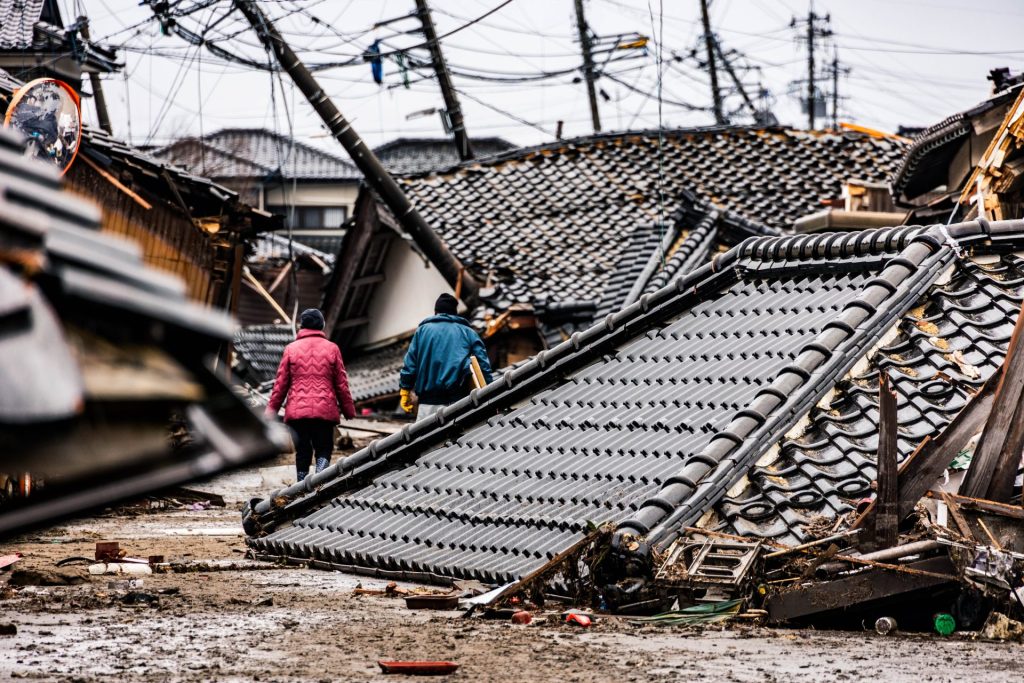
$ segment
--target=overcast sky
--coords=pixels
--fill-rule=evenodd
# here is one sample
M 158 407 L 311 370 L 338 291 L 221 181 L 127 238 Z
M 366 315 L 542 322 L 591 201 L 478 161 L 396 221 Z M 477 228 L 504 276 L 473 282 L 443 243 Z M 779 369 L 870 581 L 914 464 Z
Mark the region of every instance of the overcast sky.
M 1018 72 L 1024 65 L 1024 3 L 1013 0 L 816 0 L 814 11 L 830 17 L 833 36 L 817 41 L 821 76 L 835 53 L 846 72 L 840 79 L 840 120 L 894 132 L 898 125 L 928 125 L 988 97 L 987 71 L 1004 65 Z M 121 46 L 126 72 L 104 77 L 116 134 L 137 144 L 160 142 L 228 127 L 268 127 L 329 150 L 339 149 L 288 78 L 228 61 L 173 34 L 163 35 L 149 8 L 131 0 L 60 0 L 66 19 L 84 8 L 91 18 L 93 37 Z M 462 99 L 467 128 L 473 136 L 499 135 L 520 145 L 553 140 L 557 121 L 564 121 L 564 138 L 592 133 L 585 86 L 574 82 L 580 61 L 572 0 L 513 0 L 489 16 L 441 40 Z M 385 51 L 421 44 L 414 18 L 372 29 L 376 22 L 406 15 L 415 8 L 413 0 L 288 0 L 260 3 L 305 60 L 313 64 L 355 62 L 317 72 L 325 89 L 362 137 L 374 145 L 399 136 L 442 136 L 443 131 L 437 114 L 409 119 L 414 112 L 444 106 L 437 85 L 423 69 L 410 71 L 408 89 L 393 56 L 385 60 L 383 86 L 373 83 L 370 66 L 357 58 L 377 38 Z M 615 36 L 636 33 L 652 38 L 646 49 L 622 49 L 599 53 L 602 125 L 606 131 L 658 127 L 658 47 L 662 56 L 662 123 L 667 127 L 713 124 L 709 80 L 703 69 L 699 0 L 585 0 L 587 19 L 593 31 L 613 44 Z M 794 16 L 805 21 L 810 6 L 803 0 L 713 0 L 710 18 L 720 41 L 752 96 L 766 88 L 773 113 L 784 125 L 807 127 L 794 91 L 807 74 L 805 28 L 789 26 Z M 222 0 L 179 21 L 186 29 L 205 34 L 233 54 L 265 62 L 268 57 L 229 0 Z M 435 0 L 431 3 L 439 35 L 448 33 L 501 5 L 504 0 Z M 734 123 L 751 122 L 725 73 L 718 73 Z M 95 119 L 90 100 L 82 103 L 87 121 Z M 177 7 L 190 8 L 197 0 L 182 0 Z

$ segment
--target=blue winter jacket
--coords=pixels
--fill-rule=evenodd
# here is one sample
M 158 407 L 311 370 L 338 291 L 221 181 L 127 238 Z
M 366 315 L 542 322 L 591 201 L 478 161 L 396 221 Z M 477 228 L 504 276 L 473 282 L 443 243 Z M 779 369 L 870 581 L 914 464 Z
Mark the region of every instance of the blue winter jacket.
M 400 374 L 400 388 L 414 390 L 421 403 L 432 405 L 448 405 L 467 395 L 472 383 L 470 377 L 470 355 L 476 355 L 487 383 L 491 381 L 491 369 L 484 343 L 464 317 L 448 314 L 438 314 L 423 320 L 417 328 L 404 359 L 404 364 Z

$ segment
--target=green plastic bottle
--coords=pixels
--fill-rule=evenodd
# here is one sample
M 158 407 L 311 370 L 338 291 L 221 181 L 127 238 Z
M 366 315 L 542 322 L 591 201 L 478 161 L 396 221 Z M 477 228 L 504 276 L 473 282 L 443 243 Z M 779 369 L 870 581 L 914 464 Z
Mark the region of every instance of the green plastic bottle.
M 936 632 L 942 636 L 949 636 L 956 630 L 956 623 L 954 617 L 947 613 L 939 613 L 934 616 L 934 627 Z

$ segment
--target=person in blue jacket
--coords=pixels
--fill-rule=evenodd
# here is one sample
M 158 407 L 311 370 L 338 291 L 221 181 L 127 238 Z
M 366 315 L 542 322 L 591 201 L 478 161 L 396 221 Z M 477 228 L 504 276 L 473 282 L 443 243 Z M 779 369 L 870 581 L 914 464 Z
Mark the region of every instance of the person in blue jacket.
M 484 343 L 465 318 L 457 315 L 457 299 L 453 296 L 443 292 L 435 302 L 435 315 L 427 318 L 419 324 L 404 358 L 404 364 L 400 374 L 400 407 L 408 414 L 415 408 L 410 394 L 414 391 L 420 401 L 417 421 L 425 419 L 444 406 L 449 405 L 466 396 L 472 388 L 470 356 L 475 356 L 478 360 L 486 382 L 492 382 L 491 369 Z

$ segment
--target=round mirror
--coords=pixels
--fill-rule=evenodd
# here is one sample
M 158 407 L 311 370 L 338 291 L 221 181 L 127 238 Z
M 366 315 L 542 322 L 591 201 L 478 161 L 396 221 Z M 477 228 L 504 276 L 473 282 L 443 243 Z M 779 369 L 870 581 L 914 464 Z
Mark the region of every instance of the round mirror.
M 19 131 L 27 138 L 27 154 L 45 160 L 54 165 L 64 174 L 69 168 L 78 152 L 82 131 L 79 97 L 69 85 L 56 79 L 42 78 L 27 83 L 15 92 L 6 113 L 4 125 Z

